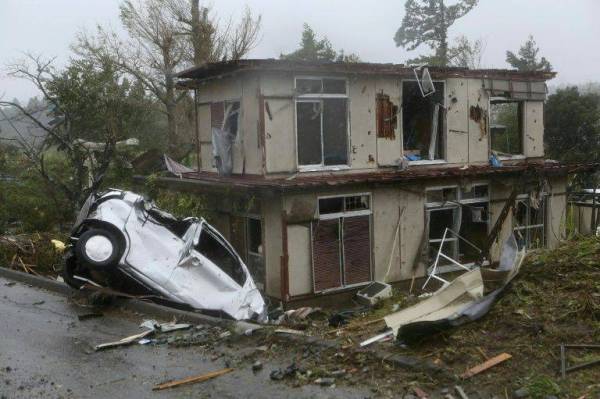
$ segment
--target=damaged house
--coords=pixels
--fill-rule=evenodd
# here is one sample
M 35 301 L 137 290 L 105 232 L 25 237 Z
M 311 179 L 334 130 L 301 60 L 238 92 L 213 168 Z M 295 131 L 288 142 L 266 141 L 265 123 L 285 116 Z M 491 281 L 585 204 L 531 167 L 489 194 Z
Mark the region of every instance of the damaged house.
M 395 64 L 297 62 L 271 59 L 218 62 L 179 72 L 179 89 L 194 91 L 197 120 L 198 171 L 183 173 L 181 178 L 160 178 L 158 183 L 175 190 L 202 193 L 219 215 L 213 224 L 229 240 L 246 263 L 258 286 L 269 296 L 287 302 L 352 291 L 373 281 L 396 283 L 426 277 L 441 244 L 443 253 L 467 266 L 486 254 L 488 261 L 498 262 L 501 243 L 514 231 L 522 248 L 553 247 L 564 234 L 567 175 L 578 167 L 544 159 L 544 130 L 543 111 L 547 82 L 555 73 L 432 67 L 419 70 Z M 504 214 L 488 254 L 479 252 L 500 215 Z M 441 262 L 437 273 L 453 271 L 452 264 Z

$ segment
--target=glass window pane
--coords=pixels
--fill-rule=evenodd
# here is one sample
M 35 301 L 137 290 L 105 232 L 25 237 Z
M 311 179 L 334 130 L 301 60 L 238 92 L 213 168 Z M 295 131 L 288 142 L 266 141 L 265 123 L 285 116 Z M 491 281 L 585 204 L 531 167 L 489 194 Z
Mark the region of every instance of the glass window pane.
M 345 79 L 323 79 L 323 92 L 329 94 L 346 94 L 346 83 Z
M 347 99 L 323 99 L 323 139 L 324 165 L 342 165 L 347 164 L 347 139 Z
M 343 212 L 344 201 L 344 197 L 336 197 L 332 198 L 323 198 L 319 199 L 319 213 L 320 215 Z
M 321 108 L 319 100 L 314 102 L 297 102 L 297 123 L 298 157 L 298 161 L 300 165 L 313 165 L 322 163 L 321 134 Z
M 514 101 L 510 102 L 503 101 L 501 102 L 492 102 L 490 106 L 490 122 L 491 144 L 491 149 L 500 153 L 507 154 L 522 154 L 522 129 L 521 124 L 522 116 L 522 102 L 518 102 Z
M 322 92 L 322 79 L 296 79 L 296 89 L 298 94 L 316 94 Z
M 362 196 L 353 196 L 345 197 L 345 211 L 368 210 L 369 208 L 369 195 L 364 195 Z
M 212 262 L 236 282 L 240 285 L 244 284 L 246 280 L 246 275 L 237 258 L 208 230 L 202 230 L 196 250 Z

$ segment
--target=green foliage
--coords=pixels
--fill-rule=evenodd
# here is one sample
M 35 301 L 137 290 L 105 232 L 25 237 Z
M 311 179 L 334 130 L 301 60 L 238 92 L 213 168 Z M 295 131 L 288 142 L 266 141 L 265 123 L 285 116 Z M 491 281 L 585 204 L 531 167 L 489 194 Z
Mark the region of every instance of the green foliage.
M 430 56 L 424 56 L 408 61 L 410 63 L 424 63 L 443 66 L 449 65 L 450 61 L 448 49 L 448 29 L 458 19 L 464 16 L 477 5 L 478 0 L 460 0 L 455 4 L 448 6 L 444 4 L 444 0 L 407 0 L 405 4 L 405 14 L 400 27 L 397 31 L 394 38 L 397 47 L 403 47 L 409 51 L 413 51 L 423 44 L 427 45 L 436 52 Z
M 521 47 L 518 52 L 518 56 L 511 51 L 507 51 L 506 56 L 506 62 L 510 64 L 514 68 L 518 69 L 520 71 L 552 71 L 552 67 L 549 61 L 543 56 L 538 62 L 538 57 L 539 49 L 532 35 L 530 35 L 528 39 Z
M 543 375 L 539 375 L 532 378 L 527 386 L 531 398 L 536 399 L 542 399 L 550 395 L 558 395 L 562 392 L 559 386 L 553 379 L 548 376 Z
M 167 211 L 178 217 L 201 217 L 210 222 L 214 220 L 215 214 L 214 209 L 210 207 L 205 196 L 198 194 L 185 193 L 164 189 L 159 189 L 156 196 L 153 198 L 158 206 L 162 209 Z
M 342 49 L 338 54 L 333 48 L 332 44 L 326 37 L 319 40 L 315 32 L 309 25 L 305 23 L 300 44 L 300 48 L 289 54 L 281 54 L 279 59 L 295 61 L 318 61 L 341 62 L 360 62 L 359 56 L 353 53 L 346 55 Z
M 577 87 L 568 87 L 564 89 L 558 89 L 556 93 L 549 96 L 546 104 L 544 117 L 545 125 L 545 136 L 547 147 L 547 155 L 551 158 L 563 161 L 586 162 L 597 162 L 600 155 L 600 94 L 591 92 L 584 94 L 580 93 Z

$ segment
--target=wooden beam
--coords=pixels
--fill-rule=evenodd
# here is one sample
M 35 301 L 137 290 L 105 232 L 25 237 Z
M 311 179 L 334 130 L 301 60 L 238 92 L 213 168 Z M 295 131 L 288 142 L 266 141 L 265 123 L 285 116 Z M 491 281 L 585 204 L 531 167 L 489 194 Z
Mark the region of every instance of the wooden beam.
M 154 391 L 167 389 L 176 387 L 181 385 L 202 382 L 209 380 L 228 373 L 234 370 L 233 368 L 226 368 L 220 370 L 196 376 L 190 377 L 185 378 L 180 380 L 175 380 L 156 385 L 153 388 Z
M 513 356 L 507 353 L 503 353 L 490 359 L 468 370 L 460 376 L 463 380 L 471 377 L 484 371 L 494 366 L 511 358 Z

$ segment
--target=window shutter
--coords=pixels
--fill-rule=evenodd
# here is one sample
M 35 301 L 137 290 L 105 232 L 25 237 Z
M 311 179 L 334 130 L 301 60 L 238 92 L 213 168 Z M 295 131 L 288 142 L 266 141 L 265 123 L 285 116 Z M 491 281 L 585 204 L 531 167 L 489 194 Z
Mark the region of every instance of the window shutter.
M 341 287 L 340 240 L 340 222 L 338 218 L 333 220 L 320 220 L 312 224 L 313 271 L 314 287 L 315 292 Z
M 345 217 L 343 220 L 343 237 L 344 259 L 344 281 L 345 285 L 349 285 L 367 282 L 371 280 L 371 259 L 370 236 L 370 216 L 355 216 L 353 217 Z

